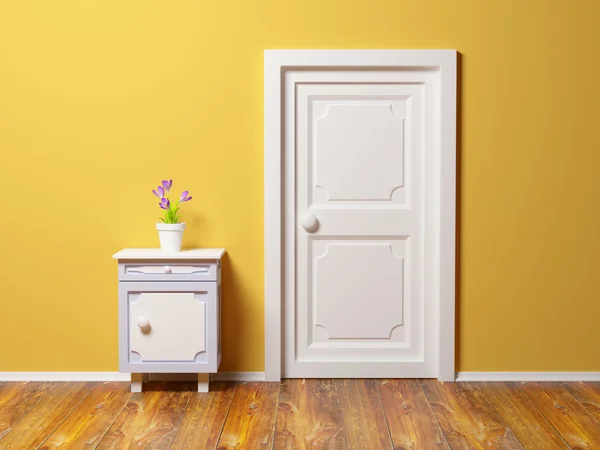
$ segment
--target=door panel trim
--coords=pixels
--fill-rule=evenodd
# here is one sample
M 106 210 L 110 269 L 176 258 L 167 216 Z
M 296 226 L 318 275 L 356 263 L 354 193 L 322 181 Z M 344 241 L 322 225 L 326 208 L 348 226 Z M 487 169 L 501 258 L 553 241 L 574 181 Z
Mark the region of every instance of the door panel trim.
M 457 52 L 453 50 L 264 50 L 264 214 L 265 336 L 265 381 L 280 381 L 282 368 L 282 305 L 287 288 L 284 284 L 286 271 L 293 275 L 294 266 L 287 263 L 284 253 L 284 236 L 283 219 L 288 205 L 282 196 L 285 179 L 283 121 L 285 115 L 283 110 L 286 74 L 287 70 L 318 69 L 358 70 L 371 69 L 430 70 L 437 73 L 436 116 L 432 127 L 435 133 L 433 161 L 428 161 L 439 175 L 434 192 L 430 192 L 435 218 L 427 232 L 435 238 L 432 251 L 434 261 L 431 267 L 435 273 L 431 297 L 437 320 L 438 338 L 435 347 L 437 358 L 437 373 L 431 375 L 443 381 L 455 381 L 455 299 L 456 183 L 456 86 Z

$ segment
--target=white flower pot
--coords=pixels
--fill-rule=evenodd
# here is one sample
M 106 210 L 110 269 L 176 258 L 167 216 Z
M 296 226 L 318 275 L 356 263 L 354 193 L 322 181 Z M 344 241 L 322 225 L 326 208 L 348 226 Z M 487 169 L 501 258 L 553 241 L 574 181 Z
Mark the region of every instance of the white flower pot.
M 177 252 L 181 251 L 183 234 L 186 224 L 184 223 L 171 224 L 157 223 L 156 228 L 158 231 L 161 250 L 167 252 Z

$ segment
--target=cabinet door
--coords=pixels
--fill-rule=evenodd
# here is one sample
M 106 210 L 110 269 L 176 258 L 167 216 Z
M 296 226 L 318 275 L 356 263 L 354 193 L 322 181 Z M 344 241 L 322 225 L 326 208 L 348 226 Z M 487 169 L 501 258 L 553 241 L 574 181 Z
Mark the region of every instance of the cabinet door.
M 120 371 L 135 372 L 217 372 L 217 324 L 216 283 L 200 283 L 120 282 Z

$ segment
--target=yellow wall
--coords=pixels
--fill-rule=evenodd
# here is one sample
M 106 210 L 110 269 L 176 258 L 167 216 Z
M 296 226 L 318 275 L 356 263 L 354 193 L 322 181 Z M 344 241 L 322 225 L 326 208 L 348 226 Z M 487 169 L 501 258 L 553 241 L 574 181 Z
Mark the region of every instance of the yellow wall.
M 122 247 L 156 246 L 156 202 L 150 192 L 160 178 L 173 177 L 177 191 L 187 187 L 195 198 L 182 212 L 189 225 L 184 244 L 227 247 L 229 255 L 225 268 L 224 355 L 222 370 L 262 371 L 263 367 L 263 256 L 262 237 L 263 123 L 262 54 L 264 48 L 455 48 L 461 52 L 462 82 L 460 233 L 459 370 L 600 370 L 600 216 L 598 212 L 600 155 L 600 3 L 596 0 L 505 0 L 501 1 L 469 0 L 309 0 L 297 1 L 165 0 L 3 1 L 0 5 L 0 181 L 2 185 L 0 232 L 0 371 L 117 371 L 117 271 L 111 255 Z

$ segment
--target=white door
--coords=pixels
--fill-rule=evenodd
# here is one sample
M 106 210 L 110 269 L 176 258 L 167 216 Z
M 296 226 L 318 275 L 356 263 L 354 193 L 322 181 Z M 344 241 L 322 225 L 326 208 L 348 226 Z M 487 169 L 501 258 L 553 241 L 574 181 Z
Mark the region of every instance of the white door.
M 437 377 L 438 317 L 428 303 L 435 280 L 427 277 L 435 257 L 435 235 L 428 236 L 427 226 L 434 221 L 435 211 L 427 205 L 437 198 L 433 190 L 436 167 L 431 151 L 438 136 L 433 124 L 436 120 L 436 72 L 430 69 L 306 69 L 286 71 L 283 98 L 284 174 L 284 260 L 285 264 L 283 342 L 283 377 Z

